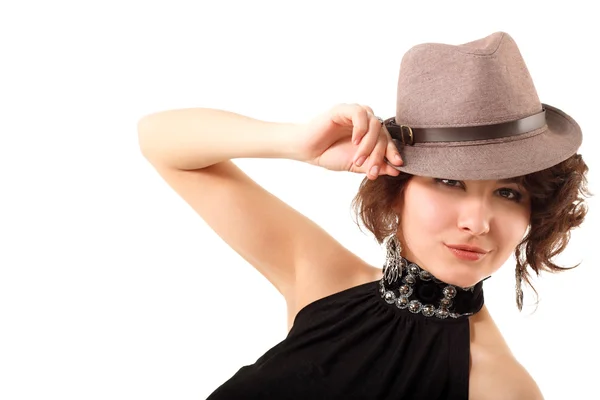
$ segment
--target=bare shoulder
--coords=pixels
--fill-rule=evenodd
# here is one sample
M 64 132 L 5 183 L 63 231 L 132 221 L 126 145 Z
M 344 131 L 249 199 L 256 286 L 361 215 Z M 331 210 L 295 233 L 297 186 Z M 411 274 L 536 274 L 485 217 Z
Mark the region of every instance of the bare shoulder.
M 506 398 L 537 400 L 543 400 L 543 396 L 540 389 L 534 379 L 524 367 L 517 360 L 513 359 L 507 369 L 507 373 L 504 379 L 512 382 L 511 387 L 507 393 Z
M 469 395 L 469 399 L 478 400 L 544 400 L 541 392 L 536 382 L 522 364 L 515 358 L 488 310 L 485 304 L 481 311 L 470 319 L 471 331 L 471 341 Z
M 477 369 L 470 379 L 469 399 L 476 400 L 543 400 L 543 396 L 536 382 L 525 368 L 513 357 L 508 355 L 491 358 Z

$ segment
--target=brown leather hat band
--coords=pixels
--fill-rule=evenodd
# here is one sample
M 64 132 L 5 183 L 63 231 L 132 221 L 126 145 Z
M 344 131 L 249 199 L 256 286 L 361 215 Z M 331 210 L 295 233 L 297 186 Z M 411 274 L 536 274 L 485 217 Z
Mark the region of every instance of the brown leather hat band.
M 542 127 L 546 124 L 545 109 L 540 112 L 522 119 L 497 124 L 466 127 L 428 128 L 414 128 L 404 125 L 399 125 L 395 123 L 395 116 L 384 121 L 384 125 L 388 130 L 392 138 L 400 140 L 407 145 L 413 145 L 414 143 L 441 142 L 471 141 L 493 139 L 514 136 L 526 133 Z

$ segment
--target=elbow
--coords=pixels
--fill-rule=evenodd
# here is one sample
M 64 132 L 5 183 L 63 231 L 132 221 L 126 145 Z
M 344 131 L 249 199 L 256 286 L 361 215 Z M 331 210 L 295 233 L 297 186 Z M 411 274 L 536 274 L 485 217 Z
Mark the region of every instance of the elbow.
M 153 134 L 156 130 L 155 125 L 152 120 L 152 114 L 145 116 L 138 120 L 137 124 L 137 128 L 138 144 L 140 151 L 144 157 L 148 159 L 151 153 L 151 149 L 156 146 L 152 145 L 156 140 Z

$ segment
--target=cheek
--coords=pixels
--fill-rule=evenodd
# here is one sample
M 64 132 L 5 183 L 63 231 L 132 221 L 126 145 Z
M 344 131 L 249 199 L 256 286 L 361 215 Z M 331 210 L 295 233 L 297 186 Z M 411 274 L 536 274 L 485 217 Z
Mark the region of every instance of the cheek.
M 513 210 L 508 210 L 497 217 L 494 229 L 502 239 L 503 242 L 512 250 L 518 245 L 523 238 L 528 227 L 530 215 L 528 210 L 520 209 L 515 209 Z
M 453 222 L 454 211 L 449 203 L 440 195 L 434 191 L 422 190 L 414 190 L 406 194 L 405 201 L 405 205 L 402 216 L 402 224 L 407 237 L 413 237 L 417 233 L 424 235 L 430 238 L 450 228 Z

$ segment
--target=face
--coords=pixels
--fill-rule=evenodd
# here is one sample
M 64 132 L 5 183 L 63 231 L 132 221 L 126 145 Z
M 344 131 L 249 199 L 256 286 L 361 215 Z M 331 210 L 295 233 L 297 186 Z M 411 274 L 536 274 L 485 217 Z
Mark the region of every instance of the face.
M 442 281 L 462 287 L 472 286 L 499 269 L 507 260 L 525 235 L 530 220 L 530 202 L 527 192 L 514 182 L 493 180 L 481 181 L 459 181 L 415 176 L 407 183 L 402 202 L 397 211 L 400 216 L 400 224 L 398 235 L 403 247 L 402 255 L 428 271 Z

